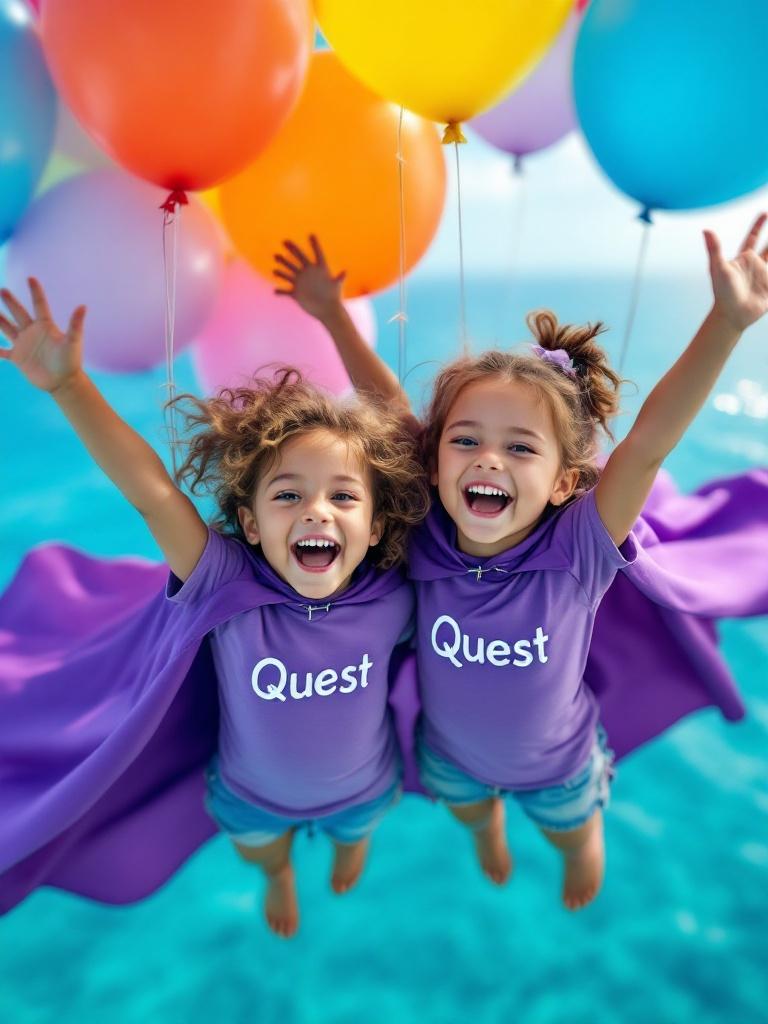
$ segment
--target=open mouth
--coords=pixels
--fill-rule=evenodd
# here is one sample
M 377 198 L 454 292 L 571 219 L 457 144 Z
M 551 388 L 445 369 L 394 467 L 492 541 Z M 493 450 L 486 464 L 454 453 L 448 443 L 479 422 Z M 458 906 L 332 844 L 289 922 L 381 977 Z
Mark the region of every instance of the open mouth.
M 331 540 L 322 538 L 308 538 L 297 541 L 292 547 L 293 554 L 300 565 L 305 569 L 312 571 L 322 571 L 331 566 L 340 553 L 340 546 Z
M 464 489 L 464 497 L 468 507 L 473 513 L 483 516 L 495 516 L 501 513 L 510 503 L 512 499 L 506 491 L 494 486 L 483 484 L 471 484 Z

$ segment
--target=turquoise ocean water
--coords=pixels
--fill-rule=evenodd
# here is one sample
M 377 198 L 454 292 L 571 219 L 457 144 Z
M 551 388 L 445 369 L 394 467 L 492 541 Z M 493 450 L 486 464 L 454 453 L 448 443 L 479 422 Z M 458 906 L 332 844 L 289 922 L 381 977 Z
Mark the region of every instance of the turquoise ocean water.
M 356 892 L 337 899 L 327 887 L 330 853 L 323 841 L 300 837 L 296 850 L 302 918 L 299 935 L 287 944 L 268 933 L 261 916 L 262 882 L 256 871 L 239 861 L 221 836 L 202 848 L 161 891 L 137 906 L 110 909 L 52 889 L 40 891 L 0 921 L 0 1020 L 3 1024 L 255 1021 L 259 1024 L 439 1024 L 519 1021 L 523 1024 L 685 1022 L 749 1024 L 768 1020 L 768 623 L 765 619 L 723 624 L 723 647 L 748 704 L 748 718 L 738 725 L 727 724 L 713 711 L 701 712 L 621 764 L 607 818 L 608 870 L 604 891 L 591 907 L 575 916 L 561 910 L 556 857 L 514 807 L 508 825 L 517 863 L 516 876 L 503 892 L 484 882 L 471 858 L 469 841 L 440 808 L 409 796 L 389 815 L 376 835 L 369 866 Z M 0 538 L 0 586 L 8 582 L 28 547 L 47 540 L 64 540 L 97 554 L 158 554 L 141 521 L 91 463 L 49 399 L 26 386 L 7 366 L 0 366 Z M 744 338 L 705 409 L 667 465 L 682 487 L 768 464 L 768 325 L 759 325 Z M 468 281 L 469 327 L 479 345 L 523 339 L 523 310 L 547 304 L 568 320 L 604 319 L 614 328 L 606 340 L 611 353 L 618 353 L 629 292 L 627 279 L 587 278 L 574 280 Z M 691 336 L 707 305 L 706 282 L 649 278 L 645 285 L 625 373 L 639 385 L 625 403 L 630 413 Z M 415 278 L 409 292 L 408 356 L 410 389 L 417 402 L 438 361 L 456 352 L 458 295 L 455 282 Z M 93 375 L 117 410 L 158 447 L 161 441 L 162 371 L 127 376 Z M 391 293 L 376 300 L 385 358 L 396 361 L 395 299 Z M 189 358 L 181 355 L 176 370 L 180 387 L 195 388 Z

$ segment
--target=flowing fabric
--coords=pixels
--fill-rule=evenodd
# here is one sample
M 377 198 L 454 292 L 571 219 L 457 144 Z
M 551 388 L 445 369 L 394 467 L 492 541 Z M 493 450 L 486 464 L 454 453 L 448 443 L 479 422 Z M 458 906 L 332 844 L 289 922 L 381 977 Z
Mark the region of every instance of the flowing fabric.
M 219 623 L 273 599 L 252 580 L 229 583 L 193 613 L 165 599 L 167 567 L 136 558 L 100 559 L 51 543 L 29 553 L 0 601 L 0 907 L 5 912 L 40 885 L 59 887 L 110 904 L 137 901 L 162 885 L 216 830 L 203 809 L 203 768 L 215 748 L 218 722 L 216 683 L 207 635 Z M 768 574 L 753 569 L 768 564 L 768 472 L 762 470 L 711 483 L 689 496 L 681 496 L 662 473 L 634 531 L 641 550 L 636 564 L 616 579 L 600 606 L 585 678 L 598 697 L 611 745 L 621 757 L 693 711 L 713 704 L 731 721 L 745 712 L 735 683 L 717 648 L 714 619 L 768 614 Z M 390 693 L 406 764 L 406 788 L 419 791 L 411 745 L 418 704 L 414 657 L 402 658 Z

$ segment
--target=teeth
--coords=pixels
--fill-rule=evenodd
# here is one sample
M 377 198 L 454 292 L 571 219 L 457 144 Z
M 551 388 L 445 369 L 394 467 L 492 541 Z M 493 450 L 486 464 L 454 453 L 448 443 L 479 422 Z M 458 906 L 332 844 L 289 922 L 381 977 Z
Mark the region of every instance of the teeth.
M 508 495 L 504 490 L 487 485 L 470 485 L 467 489 L 469 493 L 478 494 L 497 496 L 508 497 Z
M 324 548 L 337 546 L 333 541 L 311 538 L 308 539 L 297 541 L 297 546 L 304 547 L 324 547 Z

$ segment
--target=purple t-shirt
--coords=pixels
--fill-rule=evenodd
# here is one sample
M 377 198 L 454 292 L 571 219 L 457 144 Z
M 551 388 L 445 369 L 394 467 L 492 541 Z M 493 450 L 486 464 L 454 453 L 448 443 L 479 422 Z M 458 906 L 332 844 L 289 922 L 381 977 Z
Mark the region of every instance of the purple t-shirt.
M 274 600 L 232 618 L 211 632 L 211 645 L 218 677 L 220 702 L 219 763 L 222 780 L 235 793 L 272 813 L 307 817 L 332 813 L 380 796 L 396 782 L 399 772 L 397 745 L 388 705 L 388 672 L 391 653 L 413 616 L 412 588 L 396 570 L 381 573 L 366 565 L 360 568 L 343 594 L 313 603 L 290 589 L 261 557 L 236 540 L 211 531 L 205 551 L 189 578 L 169 598 L 192 606 L 228 583 L 250 577 L 274 593 Z
M 560 784 L 587 764 L 599 708 L 583 677 L 597 606 L 617 572 L 635 559 L 635 542 L 630 538 L 618 550 L 598 515 L 592 490 L 550 517 L 520 544 L 491 558 L 479 559 L 459 552 L 455 546 L 455 528 L 441 508 L 435 508 L 412 541 L 411 572 L 417 588 L 417 648 L 423 712 L 424 740 L 428 747 L 480 780 L 509 789 L 533 789 Z

